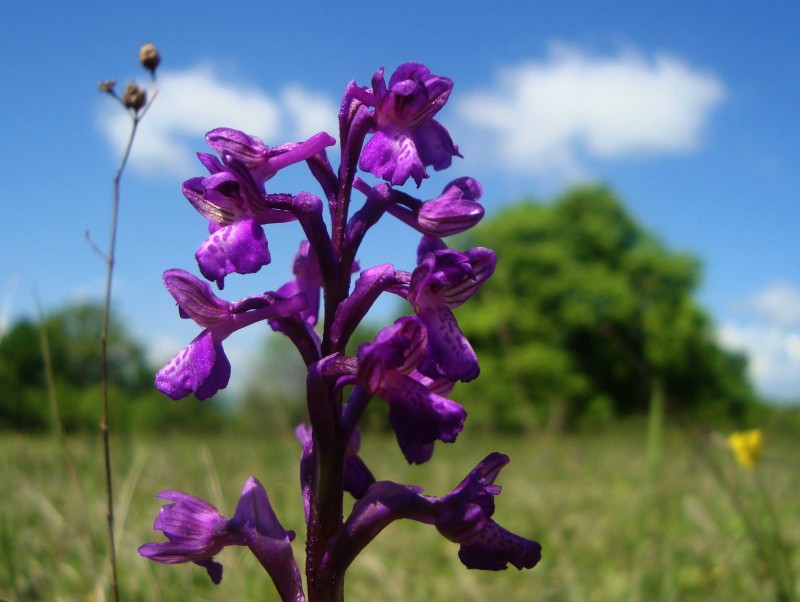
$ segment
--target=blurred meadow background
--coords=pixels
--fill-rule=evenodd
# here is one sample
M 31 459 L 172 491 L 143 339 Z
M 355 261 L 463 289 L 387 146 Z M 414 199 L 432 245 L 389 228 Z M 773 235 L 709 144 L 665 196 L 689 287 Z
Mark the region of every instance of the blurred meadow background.
M 351 600 L 779 600 L 800 600 L 800 273 L 798 263 L 800 125 L 797 120 L 800 4 L 787 2 L 641 6 L 620 2 L 488 6 L 479 2 L 339 7 L 316 1 L 301 4 L 174 2 L 165 6 L 148 0 L 82 10 L 52 1 L 0 7 L 6 31 L 0 42 L 7 93 L 0 96 L 7 176 L 0 181 L 7 227 L 0 241 L 0 601 L 107 600 L 109 587 L 100 414 L 99 344 L 104 265 L 94 247 L 105 248 L 113 176 L 129 126 L 118 105 L 96 91 L 97 80 L 147 81 L 135 53 L 148 40 L 162 53 L 158 98 L 143 121 L 123 183 L 110 341 L 110 417 L 120 589 L 122 600 L 273 600 L 275 589 L 245 549 L 224 550 L 225 577 L 216 587 L 196 565 L 160 566 L 138 557 L 137 546 L 162 537 L 151 529 L 161 489 L 179 489 L 205 498 L 230 514 L 248 475 L 261 479 L 284 527 L 296 530 L 295 556 L 303 559 L 303 521 L 294 426 L 305 419 L 301 359 L 276 335 L 254 328 L 225 342 L 234 371 L 230 387 L 213 400 L 172 402 L 153 390 L 153 373 L 197 334 L 195 325 L 180 319 L 160 280 L 163 270 L 178 267 L 197 272 L 192 255 L 206 234 L 205 223 L 181 196 L 180 182 L 203 172 L 193 153 L 206 150 L 203 134 L 218 125 L 241 128 L 273 145 L 336 129 L 337 99 L 350 79 L 367 86 L 375 70 L 415 59 L 455 81 L 453 95 L 440 116 L 465 158 L 407 193 L 432 199 L 449 180 L 467 174 L 483 182 L 486 219 L 477 229 L 447 242 L 457 248 L 486 245 L 498 252 L 498 272 L 456 317 L 481 358 L 482 376 L 451 395 L 470 415 L 456 444 L 438 445 L 431 463 L 407 466 L 377 402 L 367 411 L 362 455 L 378 479 L 421 485 L 432 496 L 448 492 L 491 450 L 509 454 L 495 517 L 501 525 L 543 544 L 543 561 L 531 571 L 469 572 L 458 561 L 457 548 L 424 524 L 395 522 L 356 560 L 345 582 Z M 277 288 L 289 278 L 301 230 L 288 223 L 267 228 L 273 261 L 255 280 L 231 277 L 222 296 L 231 300 Z M 387 218 L 364 243 L 361 267 L 391 261 L 401 270 L 414 265 L 416 237 L 411 230 Z M 374 308 L 353 347 L 408 310 L 390 299 Z M 299 165 L 270 181 L 270 191 L 317 190 Z

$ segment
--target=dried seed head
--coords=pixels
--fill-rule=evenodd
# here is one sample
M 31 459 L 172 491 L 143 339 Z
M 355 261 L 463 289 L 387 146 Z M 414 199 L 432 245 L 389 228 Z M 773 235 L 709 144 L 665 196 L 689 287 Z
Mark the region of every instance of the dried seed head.
M 146 103 L 146 94 L 145 90 L 141 88 L 134 82 L 130 82 L 125 89 L 123 97 L 123 105 L 138 112 Z
M 110 80 L 100 81 L 98 83 L 98 89 L 102 92 L 109 93 L 113 94 L 115 85 L 117 80 L 111 79 Z
M 153 74 L 160 63 L 161 58 L 155 46 L 151 43 L 147 43 L 140 48 L 139 57 L 141 64 Z

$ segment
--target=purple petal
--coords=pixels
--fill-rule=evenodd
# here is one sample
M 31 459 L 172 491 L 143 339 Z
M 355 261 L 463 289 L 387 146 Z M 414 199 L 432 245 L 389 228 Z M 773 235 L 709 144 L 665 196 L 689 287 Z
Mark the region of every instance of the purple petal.
M 204 184 L 207 178 L 199 177 L 195 177 L 184 182 L 182 189 L 183 194 L 196 210 L 207 219 L 212 222 L 219 224 L 224 224 L 231 223 L 235 217 L 235 213 L 232 207 L 226 202 L 223 206 L 218 202 L 211 202 L 206 196 L 206 188 Z
M 268 264 L 271 259 L 262 227 L 254 219 L 244 219 L 227 226 L 218 229 L 204 242 L 195 254 L 201 272 L 208 280 L 215 281 L 220 289 L 224 287 L 224 277 L 231 273 L 249 274 L 257 272 L 261 267 Z
M 267 155 L 268 149 L 259 138 L 231 128 L 217 128 L 206 133 L 206 140 L 209 146 L 221 155 L 231 155 L 249 168 L 254 168 L 264 161 Z
M 444 304 L 452 310 L 462 304 L 477 292 L 494 271 L 497 258 L 492 250 L 478 247 L 463 253 L 450 249 L 434 251 L 421 257 L 418 265 L 412 275 L 409 293 L 409 301 L 416 307 Z
M 301 317 L 309 324 L 313 326 L 317 323 L 319 310 L 322 277 L 316 253 L 308 241 L 301 241 L 300 248 L 294 259 L 292 270 L 295 278 L 281 287 L 277 292 L 284 297 L 288 297 L 301 293 L 305 296 L 308 305 L 307 309 L 302 312 Z
M 494 273 L 496 265 L 496 255 L 492 250 L 481 247 L 477 247 L 468 250 L 463 254 L 467 257 L 472 272 L 469 278 L 465 278 L 458 283 L 448 288 L 443 296 L 443 300 L 449 308 L 455 309 L 472 297 Z
M 344 469 L 344 489 L 355 498 L 358 499 L 364 496 L 369 486 L 375 482 L 375 477 L 360 457 L 354 453 L 346 455 Z
M 477 356 L 469 342 L 460 329 L 455 317 L 450 309 L 445 306 L 422 307 L 418 313 L 418 317 L 426 327 L 428 335 L 429 354 L 427 358 L 435 363 L 438 374 L 431 373 L 421 365 L 420 370 L 428 376 L 435 378 L 439 374 L 453 380 L 459 380 L 467 382 L 477 377 L 480 372 L 480 368 Z
M 230 376 L 231 368 L 221 344 L 216 342 L 212 333 L 208 329 L 204 331 L 157 373 L 155 383 L 157 389 L 174 400 L 180 399 L 193 392 L 199 400 L 206 399 L 227 386 Z
M 231 305 L 227 302 L 220 299 L 214 295 L 208 283 L 183 270 L 174 269 L 164 272 L 163 279 L 166 287 L 178 304 L 184 314 L 192 319 L 199 325 L 205 328 L 219 323 L 229 318 L 231 313 Z
M 357 354 L 359 362 L 359 379 L 370 392 L 380 395 L 385 387 L 385 382 L 393 372 L 408 373 L 413 369 L 423 356 L 426 346 L 426 330 L 415 317 L 408 316 L 400 318 L 393 324 L 380 330 L 372 342 L 362 344 L 359 348 Z
M 386 394 L 386 400 L 389 406 L 389 421 L 394 430 L 400 447 L 409 463 L 421 463 L 428 460 L 432 452 L 431 444 L 436 441 L 453 442 L 461 431 L 466 417 L 466 411 L 457 403 L 447 398 L 430 392 L 421 384 L 409 377 L 399 375 L 393 378 Z
M 484 214 L 484 208 L 476 201 L 481 195 L 481 187 L 478 182 L 470 178 L 460 178 L 447 185 L 442 195 L 423 204 L 419 210 L 417 218 L 420 229 L 423 233 L 429 236 L 442 237 L 454 235 L 468 230 L 480 221 Z
M 210 504 L 194 496 L 181 492 L 172 490 L 159 492 L 158 497 L 174 502 L 163 506 L 154 523 L 154 529 L 162 531 L 169 541 L 145 544 L 138 549 L 141 556 L 163 564 L 172 564 L 192 562 L 204 567 L 215 584 L 219 583 L 222 577 L 222 565 L 213 561 L 213 557 L 228 545 L 244 545 L 243 541 L 231 528 L 230 521 Z
M 390 77 L 387 94 L 385 87 L 382 94 L 383 98 L 382 112 L 389 114 L 384 118 L 406 122 L 412 127 L 416 127 L 433 117 L 446 103 L 454 83 L 448 78 L 432 75 L 427 67 L 422 64 L 409 62 L 400 65 Z M 381 82 L 384 77 L 381 70 Z
M 281 169 L 289 165 L 303 161 L 315 155 L 337 141 L 325 132 L 320 132 L 304 142 L 293 142 L 271 148 L 267 146 L 258 138 L 230 128 L 218 128 L 209 132 L 206 137 L 209 145 L 223 156 L 226 163 L 230 163 L 232 159 L 245 165 L 251 172 L 254 178 L 262 183 L 272 177 Z
M 210 558 L 198 561 L 194 561 L 196 564 L 206 569 L 207 573 L 214 584 L 217 585 L 221 582 L 223 573 L 223 565 Z
M 541 545 L 534 541 L 526 539 L 508 531 L 490 519 L 486 526 L 476 535 L 467 542 L 462 543 L 458 554 L 461 561 L 467 568 L 498 571 L 506 569 L 509 563 L 519 569 L 534 567 L 541 560 Z
M 412 131 L 411 135 L 421 163 L 426 166 L 430 164 L 437 172 L 451 166 L 453 156 L 461 156 L 453 142 L 447 130 L 435 120 L 430 120 Z
M 393 185 L 403 185 L 409 177 L 413 177 L 418 187 L 424 178 L 428 177 L 425 167 L 420 158 L 412 137 L 404 132 L 390 128 L 386 128 L 375 133 L 365 145 L 359 163 L 361 169 L 387 181 Z
M 293 532 L 284 530 L 271 506 L 267 493 L 262 484 L 255 478 L 249 477 L 245 484 L 232 522 L 240 532 L 245 542 L 271 577 L 282 600 L 304 601 L 301 576 L 293 556 L 291 542 L 295 536 Z

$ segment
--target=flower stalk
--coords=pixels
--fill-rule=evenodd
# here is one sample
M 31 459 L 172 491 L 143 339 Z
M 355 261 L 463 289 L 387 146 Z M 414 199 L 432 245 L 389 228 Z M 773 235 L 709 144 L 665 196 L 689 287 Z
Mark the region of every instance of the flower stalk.
M 108 552 L 111 578 L 112 600 L 119 602 L 119 593 L 114 524 L 112 468 L 108 414 L 109 403 L 108 396 L 109 373 L 108 366 L 108 342 L 110 327 L 112 287 L 116 253 L 121 180 L 129 159 L 139 124 L 157 96 L 156 69 L 160 61 L 160 57 L 154 45 L 149 42 L 140 48 L 140 62 L 149 72 L 152 79 L 152 85 L 149 97 L 145 91 L 132 81 L 127 85 L 123 95 L 119 96 L 114 90 L 115 80 L 102 81 L 97 85 L 100 91 L 109 95 L 121 104 L 130 117 L 131 121 L 129 134 L 118 166 L 113 176 L 111 212 L 109 231 L 108 251 L 100 253 L 106 265 L 103 308 L 101 323 L 100 343 L 101 413 L 100 428 L 102 437 L 106 504 L 106 516 L 108 539 Z

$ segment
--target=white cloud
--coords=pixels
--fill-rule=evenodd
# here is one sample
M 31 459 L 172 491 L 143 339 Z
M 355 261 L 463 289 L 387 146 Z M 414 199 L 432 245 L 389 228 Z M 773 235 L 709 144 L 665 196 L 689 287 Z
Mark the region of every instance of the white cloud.
M 765 289 L 752 297 L 748 303 L 753 312 L 762 320 L 785 327 L 800 327 L 800 291 L 787 282 L 778 282 Z
M 760 390 L 767 395 L 781 399 L 800 400 L 800 289 L 786 282 L 771 285 L 749 297 L 742 305 L 742 315 L 740 319 L 723 324 L 718 333 L 724 346 L 747 353 L 750 360 L 749 368 L 752 377 Z
M 294 139 L 306 139 L 321 131 L 326 131 L 333 136 L 338 136 L 338 107 L 326 97 L 312 93 L 299 86 L 293 85 L 285 88 L 281 91 L 280 98 L 281 107 L 286 115 L 290 118 L 293 125 Z
M 206 150 L 203 137 L 206 132 L 216 127 L 232 127 L 262 138 L 267 145 L 274 145 L 305 138 L 325 128 L 336 127 L 337 106 L 325 97 L 296 86 L 289 86 L 273 96 L 253 86 L 228 80 L 210 65 L 204 65 L 181 71 L 159 71 L 159 90 L 157 98 L 140 126 L 131 157 L 131 165 L 140 171 L 150 173 L 157 172 L 187 176 L 197 166 L 195 154 L 198 150 Z M 114 148 L 121 153 L 130 131 L 130 121 L 127 115 L 116 106 L 105 105 L 99 124 Z M 334 116 L 332 121 L 323 119 L 322 114 Z
M 494 156 L 510 169 L 542 175 L 573 178 L 585 171 L 582 157 L 609 159 L 633 155 L 688 152 L 698 147 L 702 130 L 711 112 L 725 97 L 724 85 L 714 75 L 700 72 L 678 59 L 662 53 L 647 57 L 634 50 L 626 50 L 609 57 L 593 56 L 579 49 L 554 42 L 545 60 L 528 62 L 501 70 L 493 88 L 465 94 L 456 103 L 458 113 L 468 123 L 489 136 L 487 156 Z

